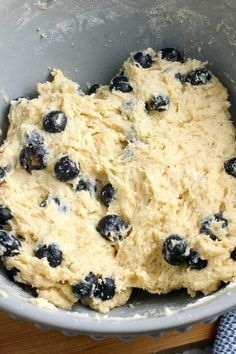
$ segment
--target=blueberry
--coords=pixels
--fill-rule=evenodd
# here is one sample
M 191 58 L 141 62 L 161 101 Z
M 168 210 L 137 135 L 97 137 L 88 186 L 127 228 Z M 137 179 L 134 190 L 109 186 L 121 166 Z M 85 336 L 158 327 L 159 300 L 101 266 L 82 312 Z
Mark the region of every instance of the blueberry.
M 200 233 L 203 234 L 209 235 L 212 240 L 222 239 L 221 238 L 222 231 L 225 235 L 226 231 L 227 231 L 228 223 L 227 219 L 222 216 L 222 214 L 218 213 L 219 214 L 210 215 L 204 219 L 201 225 L 200 229 Z
M 21 282 L 16 282 L 21 288 L 32 296 L 34 297 L 38 297 L 37 289 L 36 288 L 31 286 L 30 284 L 20 283 Z
M 46 158 L 47 154 L 46 150 L 42 144 L 38 144 L 40 145 L 30 145 L 26 147 L 23 148 L 20 153 L 20 158 L 19 156 L 21 166 L 29 173 L 33 170 L 41 170 L 45 168 L 46 166 Z
M 0 223 L 1 225 L 5 225 L 7 222 L 13 218 L 13 216 L 10 209 L 1 205 L 0 206 Z
M 167 263 L 171 264 L 172 265 L 179 265 L 183 263 L 186 257 L 187 243 L 181 236 L 174 234 L 167 237 L 163 244 L 162 252 Z
M 76 191 L 89 191 L 91 193 L 95 193 L 97 189 L 96 184 L 92 182 L 89 178 L 85 177 L 82 177 L 79 181 L 76 187 Z
M 100 197 L 103 204 L 108 207 L 110 203 L 114 200 L 115 196 L 115 191 L 111 183 L 109 183 L 103 187 L 101 191 L 101 195 Z
M 28 284 L 22 283 L 15 280 L 15 277 L 20 271 L 15 267 L 10 268 L 12 269 L 6 270 L 6 272 L 10 280 L 14 282 L 18 285 L 25 291 L 34 297 L 36 297 L 38 296 L 37 289 Z
M 183 85 L 185 81 L 185 76 L 179 72 L 175 74 L 175 78 L 181 82 Z
M 61 202 L 60 204 L 60 200 L 57 196 L 53 196 L 51 197 L 49 196 L 45 198 L 39 205 L 41 207 L 45 207 L 49 204 L 50 200 L 54 201 L 56 205 L 60 206 Z
M 4 178 L 5 180 L 6 174 L 6 168 L 0 166 L 0 183 L 3 182 Z
M 115 285 L 115 281 L 111 278 L 106 277 L 104 278 L 100 278 L 99 277 L 97 286 L 94 292 L 94 297 L 100 298 L 103 301 L 109 300 L 113 298 L 115 294 L 116 287 Z
M 127 228 L 126 224 L 121 217 L 113 214 L 104 217 L 100 220 L 97 226 L 97 231 L 107 240 L 114 242 L 120 240 L 122 240 L 122 235 Z
M 163 48 L 165 49 L 161 49 L 161 58 L 168 61 L 175 62 L 179 62 L 183 63 L 185 61 L 184 58 L 184 57 L 177 49 L 173 48 Z
M 43 116 L 43 127 L 45 130 L 46 131 L 50 133 L 59 133 L 65 130 L 65 128 L 67 124 L 67 118 L 65 114 L 63 112 L 59 111 L 52 111 Z
M 235 157 L 233 158 L 232 158 L 228 160 L 224 163 L 224 168 L 226 173 L 234 177 L 236 177 L 236 157 Z
M 236 260 L 236 246 L 232 252 L 231 252 L 230 256 L 235 262 Z
M 6 272 L 8 276 L 11 281 L 15 281 L 15 279 L 14 279 L 17 274 L 19 271 L 16 267 L 12 267 L 11 269 L 7 270 L 6 271 Z
M 95 274 L 91 272 L 84 278 L 84 280 L 74 286 L 73 287 L 73 293 L 80 299 L 88 298 L 89 297 L 93 294 L 98 283 L 98 280 Z
M 125 76 L 117 76 L 111 80 L 110 86 L 110 90 L 114 90 L 124 92 L 122 93 L 127 93 L 132 91 L 133 89 L 129 82 L 128 78 Z
M 96 92 L 100 87 L 100 85 L 99 84 L 95 84 L 91 86 L 88 90 L 87 94 L 90 95 L 94 93 L 96 93 Z
M 136 52 L 133 56 L 133 60 L 137 67 L 138 66 L 139 66 L 143 68 L 150 68 L 152 65 L 153 61 L 151 56 L 149 55 L 151 54 L 145 54 L 144 52 L 140 51 L 138 52 Z
M 185 78 L 185 82 L 187 82 L 194 86 L 203 85 L 207 84 L 212 78 L 212 73 L 208 70 L 205 68 L 199 68 L 191 71 L 187 74 Z
M 52 244 L 47 245 L 49 246 L 44 245 L 36 250 L 35 252 L 35 256 L 40 259 L 46 257 L 50 266 L 54 268 L 60 265 L 63 259 L 62 253 L 60 249 L 56 245 L 52 243 Z
M 59 181 L 66 182 L 71 180 L 78 176 L 80 172 L 80 167 L 78 163 L 78 165 L 67 156 L 63 156 L 65 157 L 62 157 L 57 161 L 55 165 L 54 170 L 56 176 Z
M 158 96 L 153 96 L 150 100 L 146 105 L 146 107 L 148 111 L 153 110 L 160 112 L 167 110 L 169 106 L 169 100 L 168 96 L 164 95 L 160 95 Z
M 190 249 L 190 252 L 188 256 L 186 257 L 185 262 L 188 266 L 192 269 L 200 270 L 206 267 L 208 263 L 208 261 L 200 258 L 199 252 L 198 251 L 194 249 Z
M 19 253 L 19 249 L 21 245 L 20 241 L 10 232 L 8 232 L 4 230 L 0 230 L 0 256 L 5 256 L 9 257 L 17 255 Z
M 60 206 L 61 202 L 60 204 L 60 199 L 58 197 L 54 196 L 53 195 L 52 199 L 55 203 L 56 205 Z

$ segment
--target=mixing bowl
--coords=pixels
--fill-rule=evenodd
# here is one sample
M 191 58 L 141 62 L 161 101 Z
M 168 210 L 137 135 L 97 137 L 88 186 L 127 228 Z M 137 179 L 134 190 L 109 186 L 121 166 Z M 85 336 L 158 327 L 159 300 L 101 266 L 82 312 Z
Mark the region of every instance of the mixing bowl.
M 81 84 L 81 89 L 85 88 L 87 82 L 94 83 L 108 83 L 130 52 L 150 46 L 154 48 L 175 47 L 185 51 L 188 55 L 203 60 L 208 60 L 212 71 L 218 76 L 228 89 L 232 105 L 231 109 L 232 117 L 236 116 L 236 26 L 235 22 L 236 12 L 236 0 L 216 0 L 208 2 L 204 0 L 112 0 L 33 0 L 0 0 L 0 122 L 4 137 L 6 133 L 8 104 L 7 100 L 26 95 L 33 98 L 36 94 L 35 89 L 36 82 L 47 80 L 51 68 L 60 68 L 71 78 Z M 141 291 L 135 291 L 128 305 L 113 310 L 107 315 L 101 315 L 79 305 L 75 307 L 74 311 L 56 310 L 36 306 L 30 303 L 31 296 L 9 281 L 2 270 L 0 276 L 0 307 L 17 318 L 27 319 L 42 327 L 55 327 L 68 334 L 90 334 L 97 338 L 110 335 L 128 338 L 139 334 L 160 335 L 163 331 L 173 328 L 185 329 L 195 322 L 212 320 L 221 313 L 236 306 L 236 289 L 233 284 L 225 287 L 209 297 L 192 299 L 183 291 L 177 291 L 164 296 L 151 295 Z

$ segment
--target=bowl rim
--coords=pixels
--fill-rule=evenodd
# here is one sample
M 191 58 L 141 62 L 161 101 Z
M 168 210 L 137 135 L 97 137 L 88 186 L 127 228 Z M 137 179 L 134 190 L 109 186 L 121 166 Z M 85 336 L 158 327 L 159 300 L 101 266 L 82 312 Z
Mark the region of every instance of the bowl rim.
M 72 314 L 68 314 L 55 310 L 49 310 L 19 299 L 11 298 L 12 296 L 0 297 L 0 309 L 8 313 L 17 319 L 27 320 L 34 323 L 36 326 L 59 330 L 63 332 L 73 332 L 72 334 L 111 336 L 116 336 L 120 337 L 125 336 L 160 334 L 166 331 L 176 329 L 186 329 L 195 323 L 213 320 L 220 315 L 225 312 L 236 307 L 235 291 L 225 293 L 214 294 L 214 298 L 211 302 L 207 301 L 197 304 L 197 302 L 192 305 L 186 305 L 185 309 L 180 311 L 174 311 L 166 315 L 147 318 L 144 317 L 136 318 L 132 316 L 123 320 L 119 317 L 116 319 L 111 316 L 102 318 L 100 313 L 99 318 L 83 317 L 73 315 L 77 312 L 72 312 Z M 208 297 L 202 298 L 207 299 Z

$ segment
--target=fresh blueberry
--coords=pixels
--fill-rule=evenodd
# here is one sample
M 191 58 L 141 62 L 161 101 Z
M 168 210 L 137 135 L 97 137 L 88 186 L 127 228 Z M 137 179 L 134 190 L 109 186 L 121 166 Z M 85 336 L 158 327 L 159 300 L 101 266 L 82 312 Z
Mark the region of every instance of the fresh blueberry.
M 199 68 L 191 71 L 187 74 L 185 78 L 185 82 L 189 83 L 194 86 L 204 85 L 208 83 L 212 78 L 212 73 L 208 70 L 205 68 Z
M 162 252 L 167 263 L 168 263 L 172 265 L 178 265 L 182 264 L 185 260 L 186 257 L 187 243 L 181 236 L 174 234 L 167 237 L 163 244 Z
M 236 260 L 236 246 L 232 252 L 231 252 L 230 256 L 235 262 Z
M 210 215 L 204 219 L 201 225 L 200 229 L 200 233 L 208 235 L 213 240 L 221 239 L 221 238 L 218 234 L 223 232 L 226 233 L 228 225 L 228 223 L 227 219 L 222 216 L 222 214 L 218 213 L 217 214 L 211 215 Z
M 125 76 L 117 76 L 111 80 L 110 86 L 110 90 L 114 90 L 123 92 L 124 93 L 131 92 L 133 89 L 129 82 L 128 78 Z
M 80 166 L 73 161 L 67 156 L 63 156 L 65 157 L 62 157 L 57 161 L 55 165 L 54 170 L 56 176 L 59 181 L 66 182 L 71 180 L 78 176 L 80 172 Z
M 226 173 L 234 177 L 236 177 L 236 157 L 235 157 L 233 158 L 232 158 L 228 160 L 224 163 L 224 168 Z
M 45 148 L 42 144 L 38 144 L 40 145 L 30 145 L 26 147 L 23 148 L 20 153 L 20 158 L 19 156 L 21 166 L 29 173 L 33 170 L 41 170 L 45 168 L 46 166 L 46 160 L 47 152 Z
M 94 292 L 98 284 L 98 280 L 95 274 L 91 272 L 84 278 L 85 279 L 74 286 L 73 287 L 73 293 L 80 299 L 82 299 L 90 297 Z
M 175 74 L 175 78 L 181 82 L 183 85 L 185 81 L 185 76 L 179 72 Z
M 94 292 L 94 297 L 100 298 L 103 301 L 109 300 L 113 298 L 115 294 L 116 287 L 115 282 L 112 278 L 104 277 L 106 278 L 100 278 L 99 277 L 97 286 Z
M 19 253 L 19 249 L 21 245 L 20 241 L 10 232 L 8 232 L 4 230 L 0 230 L 0 256 L 5 256 L 9 257 L 17 255 Z
M 199 252 L 198 251 L 194 249 L 190 249 L 190 252 L 188 256 L 186 257 L 185 262 L 188 266 L 192 269 L 200 270 L 206 267 L 208 263 L 208 261 L 204 259 L 200 258 Z
M 97 189 L 96 184 L 90 180 L 90 179 L 86 177 L 82 177 L 79 181 L 77 185 L 75 190 L 78 191 L 87 191 L 91 193 L 95 193 Z
M 67 124 L 67 118 L 65 114 L 63 112 L 59 111 L 52 111 L 43 116 L 43 127 L 45 130 L 46 131 L 50 133 L 59 133 L 65 130 L 65 128 Z
M 122 240 L 122 235 L 127 228 L 126 224 L 121 217 L 113 214 L 111 214 L 102 218 L 99 222 L 97 226 L 97 231 L 107 240 L 114 242 L 120 240 Z
M 35 252 L 35 256 L 40 259 L 46 257 L 50 266 L 54 268 L 60 265 L 63 259 L 62 253 L 60 249 L 56 245 L 52 243 L 52 244 L 47 245 L 49 246 L 44 245 L 36 250 Z
M 115 191 L 111 183 L 109 183 L 103 187 L 101 191 L 101 195 L 100 197 L 103 204 L 108 207 L 110 203 L 114 200 L 115 196 Z
M 7 222 L 13 218 L 13 216 L 10 209 L 1 205 L 0 206 L 0 223 L 1 225 L 5 225 Z
M 143 68 L 149 68 L 151 67 L 153 62 L 152 58 L 150 54 L 145 54 L 144 52 L 140 51 L 138 52 L 136 52 L 133 56 L 133 60 L 137 67 L 138 66 L 139 66 Z
M 90 95 L 94 93 L 96 93 L 96 92 L 100 87 L 100 85 L 99 84 L 95 84 L 91 86 L 88 90 L 87 94 Z
M 184 61 L 184 56 L 175 48 L 163 48 L 165 49 L 161 49 L 161 58 L 168 61 L 175 62 L 179 62 L 183 63 L 185 60 Z
M 167 110 L 169 106 L 169 100 L 168 96 L 164 95 L 155 96 L 154 95 L 146 105 L 146 107 L 148 111 L 153 110 L 160 112 Z

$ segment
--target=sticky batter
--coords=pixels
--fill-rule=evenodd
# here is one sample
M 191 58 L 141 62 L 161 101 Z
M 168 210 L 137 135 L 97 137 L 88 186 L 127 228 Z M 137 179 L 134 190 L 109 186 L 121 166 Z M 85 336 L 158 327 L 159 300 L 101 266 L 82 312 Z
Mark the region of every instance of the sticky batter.
M 236 191 L 236 163 L 232 160 L 236 155 L 235 133 L 228 111 L 229 105 L 227 91 L 215 76 L 205 69 L 205 63 L 195 60 L 183 58 L 179 52 L 167 49 L 156 52 L 149 48 L 144 52 L 133 53 L 125 62 L 121 71 L 110 85 L 91 88 L 89 94 L 82 95 L 77 84 L 66 78 L 60 70 L 52 70 L 53 81 L 37 84 L 38 98 L 30 100 L 25 97 L 11 102 L 9 117 L 10 125 L 7 138 L 1 149 L 0 222 L 3 226 L 0 232 L 0 256 L 13 281 L 29 285 L 34 294 L 61 308 L 70 308 L 78 301 L 100 312 L 106 312 L 115 307 L 125 304 L 129 298 L 133 287 L 141 288 L 156 294 L 164 294 L 176 289 L 185 288 L 192 297 L 199 291 L 208 294 L 218 289 L 222 281 L 227 283 L 236 277 Z

